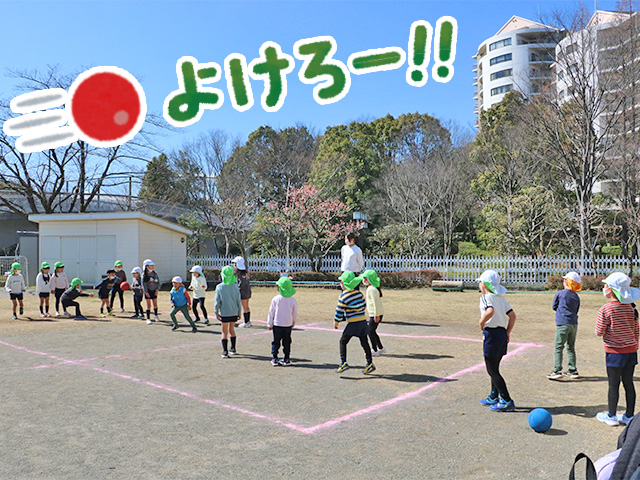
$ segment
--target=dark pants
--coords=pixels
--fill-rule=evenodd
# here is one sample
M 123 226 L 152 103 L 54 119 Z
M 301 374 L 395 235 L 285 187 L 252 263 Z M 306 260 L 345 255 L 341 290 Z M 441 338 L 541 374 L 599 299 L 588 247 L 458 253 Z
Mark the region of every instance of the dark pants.
M 65 312 L 69 307 L 73 306 L 75 307 L 76 315 L 74 316 L 81 316 L 80 307 L 79 303 L 75 301 L 70 301 L 72 302 L 62 302 L 62 305 Z
M 289 361 L 290 357 L 290 347 L 292 342 L 291 337 L 292 327 L 285 327 L 273 326 L 273 336 L 272 349 L 271 351 L 273 359 L 277 359 L 281 343 L 282 343 L 284 359 Z
M 66 289 L 60 289 L 56 288 L 55 291 L 56 305 L 55 303 L 56 311 L 57 312 L 59 312 L 59 309 L 61 301 L 61 297 L 65 290 Z M 64 311 L 66 311 L 66 307 L 63 306 Z
M 499 366 L 503 356 L 493 357 L 485 357 L 484 358 L 487 371 L 491 379 L 491 391 L 490 398 L 496 398 L 501 397 L 507 402 L 511 400 L 505 381 L 499 371 Z
M 142 301 L 143 297 L 142 294 L 138 295 L 134 294 L 134 302 L 135 314 L 138 315 L 143 315 L 144 311 L 142 305 Z
M 384 348 L 379 337 L 377 333 L 377 329 L 383 318 L 383 315 L 379 315 L 380 322 L 376 323 L 373 317 L 369 317 L 369 337 L 371 341 L 371 346 L 374 352 L 378 350 L 378 349 L 382 350 Z
M 205 298 L 194 298 L 192 302 L 192 308 L 196 321 L 198 321 L 199 317 L 197 309 L 199 303 L 203 314 L 204 320 L 208 320 L 208 316 L 207 311 L 205 307 Z
M 368 329 L 366 320 L 348 323 L 347 324 L 340 340 L 340 353 L 341 363 L 346 363 L 347 359 L 347 345 L 352 337 L 358 337 L 365 354 L 367 364 L 372 363 L 372 355 L 368 340 Z
M 619 397 L 619 387 L 621 379 L 625 390 L 626 402 L 626 410 L 625 414 L 628 418 L 634 415 L 636 399 L 636 394 L 633 379 L 635 364 L 628 364 L 623 367 L 607 367 L 608 383 L 608 407 L 610 415 L 616 415 L 617 408 Z
M 112 290 L 111 294 L 110 303 L 110 308 L 113 308 L 114 302 L 115 297 L 117 292 L 119 297 L 121 309 L 124 309 L 124 293 L 117 284 Z

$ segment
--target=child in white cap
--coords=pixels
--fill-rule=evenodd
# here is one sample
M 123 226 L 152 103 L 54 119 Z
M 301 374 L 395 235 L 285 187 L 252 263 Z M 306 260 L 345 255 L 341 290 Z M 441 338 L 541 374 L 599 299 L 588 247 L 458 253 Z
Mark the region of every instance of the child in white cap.
M 150 324 L 150 313 L 151 305 L 153 302 L 154 312 L 154 321 L 159 321 L 158 312 L 158 305 L 157 296 L 160 286 L 159 276 L 155 270 L 155 263 L 150 259 L 145 259 L 143 263 L 143 286 L 147 309 L 146 308 L 147 324 Z
M 170 317 L 174 324 L 172 330 L 178 330 L 179 326 L 175 315 L 179 310 L 192 327 L 192 332 L 197 332 L 197 328 L 188 311 L 191 310 L 191 305 L 189 295 L 182 282 L 182 277 L 176 276 L 172 278 L 171 303 L 172 309 L 170 312 Z
M 132 278 L 130 285 L 131 290 L 133 294 L 135 313 L 131 318 L 138 319 L 144 319 L 144 311 L 142 305 L 142 300 L 144 296 L 144 290 L 142 280 L 143 271 L 140 267 L 136 267 L 131 270 Z M 147 324 L 151 324 L 151 319 L 147 320 Z
M 195 318 L 196 323 L 200 321 L 200 320 L 197 308 L 199 304 L 204 318 L 203 322 L 205 325 L 209 323 L 207 311 L 205 305 L 206 291 L 208 285 L 201 266 L 196 265 L 191 268 L 192 277 L 189 289 L 193 291 L 193 299 L 192 308 Z
M 622 272 L 616 272 L 609 275 L 604 281 L 603 295 L 611 301 L 600 308 L 597 317 L 595 333 L 603 338 L 606 356 L 606 364 L 608 380 L 608 412 L 599 412 L 596 419 L 610 426 L 629 423 L 634 415 L 636 396 L 633 380 L 635 366 L 638 362 L 637 355 L 640 331 L 638 320 L 638 313 L 633 302 L 640 300 L 640 289 L 630 287 L 630 278 Z M 626 399 L 626 412 L 621 416 L 617 416 L 617 408 L 619 397 L 619 387 L 621 379 L 624 386 Z
M 479 402 L 495 411 L 511 412 L 515 410 L 515 404 L 509 394 L 506 383 L 499 370 L 500 363 L 507 350 L 510 335 L 516 320 L 516 315 L 509 303 L 503 296 L 507 290 L 502 286 L 499 274 L 492 270 L 486 270 L 477 280 L 482 294 L 480 301 L 480 315 L 479 325 L 483 335 L 483 352 L 486 368 L 491 380 L 491 392 L 487 398 L 483 399 Z
M 575 379 L 579 378 L 579 374 L 577 370 L 576 361 L 575 345 L 578 326 L 578 313 L 580 306 L 580 299 L 577 293 L 581 291 L 582 287 L 581 276 L 575 272 L 568 272 L 563 278 L 563 290 L 558 291 L 554 297 L 552 307 L 556 314 L 556 325 L 554 359 L 554 364 L 553 371 L 546 377 L 552 380 L 563 378 L 562 368 L 563 358 L 563 351 L 566 344 L 568 363 L 568 370 L 566 374 L 568 378 Z
M 235 273 L 237 276 L 237 281 L 240 292 L 243 316 L 244 322 L 238 325 L 241 328 L 247 328 L 251 327 L 249 301 L 251 297 L 251 292 L 250 279 L 247 267 L 244 258 L 240 256 L 234 258 L 232 262 L 234 266 Z

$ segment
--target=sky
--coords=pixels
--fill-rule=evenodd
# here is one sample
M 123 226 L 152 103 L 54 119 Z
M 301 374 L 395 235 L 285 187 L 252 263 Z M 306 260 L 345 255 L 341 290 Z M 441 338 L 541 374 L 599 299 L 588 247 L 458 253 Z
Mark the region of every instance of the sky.
M 48 2 L 0 0 L 4 19 L 2 33 L 6 41 L 0 60 L 0 98 L 9 99 L 22 92 L 16 90 L 19 81 L 6 75 L 9 70 L 46 71 L 48 65 L 58 65 L 60 71 L 66 73 L 80 72 L 94 66 L 116 66 L 127 70 L 139 80 L 145 92 L 149 111 L 161 115 L 164 99 L 178 87 L 175 64 L 180 57 L 190 55 L 202 63 L 215 62 L 221 65 L 228 54 L 241 53 L 250 61 L 258 56 L 260 46 L 267 41 L 277 42 L 285 53 L 292 55 L 294 41 L 317 36 L 332 36 L 337 42 L 336 59 L 346 63 L 349 54 L 370 49 L 394 46 L 407 50 L 411 23 L 423 19 L 434 26 L 439 18 L 446 15 L 456 18 L 458 26 L 453 78 L 445 84 L 430 80 L 421 88 L 410 86 L 405 79 L 407 64 L 395 70 L 351 76 L 351 88 L 344 98 L 330 105 L 319 105 L 313 99 L 313 86 L 304 84 L 297 78 L 302 61 L 296 60 L 295 69 L 287 78 L 288 93 L 281 110 L 272 113 L 264 111 L 259 103 L 264 84 L 251 80 L 255 103 L 249 111 L 239 112 L 232 108 L 224 78 L 211 86 L 223 89 L 225 100 L 220 110 L 205 111 L 198 123 L 163 134 L 157 141 L 162 150 L 171 151 L 211 130 L 220 129 L 245 139 L 249 133 L 264 125 L 279 129 L 302 123 L 322 134 L 327 127 L 355 121 L 413 112 L 425 113 L 470 127 L 474 124 L 473 56 L 479 44 L 494 34 L 514 15 L 535 20 L 559 9 L 574 9 L 578 4 L 575 0 L 535 1 L 524 0 L 500 1 L 477 0 L 421 1 L 252 1 L 108 1 Z M 614 10 L 616 1 L 598 1 L 598 9 Z

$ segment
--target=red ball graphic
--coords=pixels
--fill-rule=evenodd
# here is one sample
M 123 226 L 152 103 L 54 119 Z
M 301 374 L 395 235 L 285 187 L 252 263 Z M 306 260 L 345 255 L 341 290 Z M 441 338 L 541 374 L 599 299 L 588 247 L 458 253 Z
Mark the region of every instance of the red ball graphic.
M 143 125 L 146 113 L 146 99 L 142 88 L 137 80 L 126 71 L 117 67 L 96 67 L 80 74 L 69 89 L 69 99 L 65 107 L 69 112 L 69 124 L 74 127 L 79 137 L 92 145 L 100 147 L 110 147 L 120 145 L 131 139 L 136 135 Z
M 130 285 L 129 283 L 125 281 L 120 284 L 120 289 L 123 291 L 128 291 L 130 289 Z

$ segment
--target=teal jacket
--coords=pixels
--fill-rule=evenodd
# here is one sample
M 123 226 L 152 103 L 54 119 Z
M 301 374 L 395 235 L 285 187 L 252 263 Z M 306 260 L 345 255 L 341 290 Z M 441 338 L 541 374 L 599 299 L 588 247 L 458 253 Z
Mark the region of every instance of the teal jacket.
M 221 282 L 215 289 L 214 311 L 216 316 L 225 317 L 237 317 L 241 315 L 242 309 L 240 291 L 237 284 L 227 285 Z

